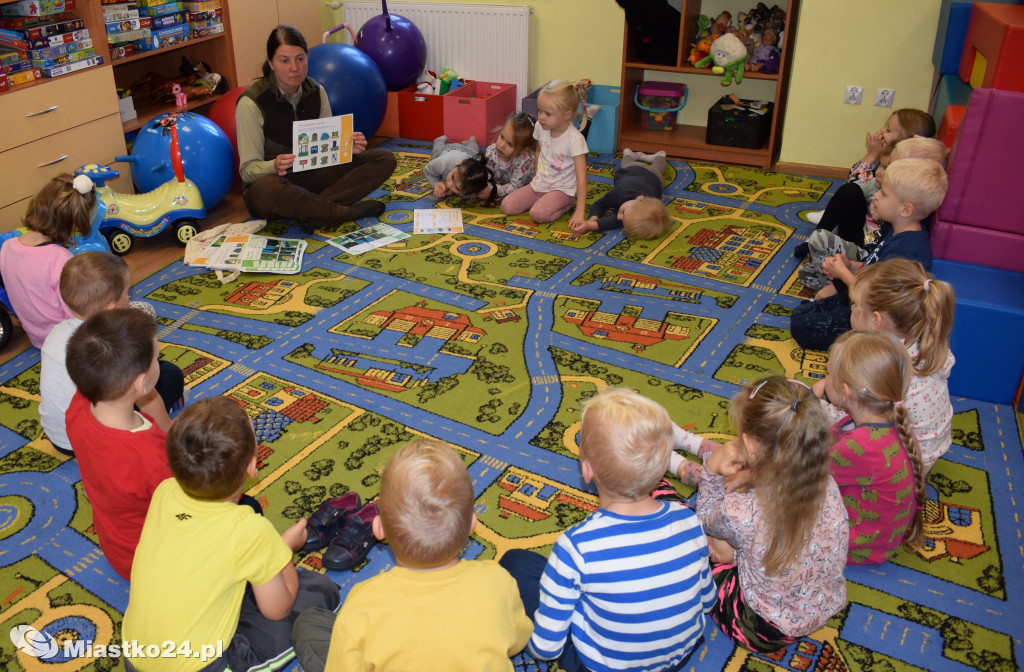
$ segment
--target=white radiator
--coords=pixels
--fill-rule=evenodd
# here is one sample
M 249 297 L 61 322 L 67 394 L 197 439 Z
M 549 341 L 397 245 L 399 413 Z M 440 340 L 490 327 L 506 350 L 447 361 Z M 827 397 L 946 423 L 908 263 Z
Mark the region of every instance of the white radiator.
M 521 99 L 533 91 L 533 6 L 414 2 L 388 2 L 388 12 L 407 18 L 420 29 L 427 46 L 426 68 L 439 74 L 443 66 L 451 67 L 463 78 L 490 82 L 517 84 L 517 109 L 521 107 Z M 346 0 L 342 2 L 343 20 L 357 33 L 366 21 L 383 13 L 380 0 Z M 352 42 L 346 31 L 341 32 L 347 44 Z

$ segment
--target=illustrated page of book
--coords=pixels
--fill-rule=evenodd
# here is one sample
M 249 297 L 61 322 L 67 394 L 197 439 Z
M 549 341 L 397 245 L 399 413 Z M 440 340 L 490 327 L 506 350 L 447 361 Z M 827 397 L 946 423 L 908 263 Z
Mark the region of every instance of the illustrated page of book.
M 347 114 L 333 117 L 293 122 L 293 152 L 295 156 L 292 168 L 294 173 L 352 162 L 352 155 L 353 114 Z

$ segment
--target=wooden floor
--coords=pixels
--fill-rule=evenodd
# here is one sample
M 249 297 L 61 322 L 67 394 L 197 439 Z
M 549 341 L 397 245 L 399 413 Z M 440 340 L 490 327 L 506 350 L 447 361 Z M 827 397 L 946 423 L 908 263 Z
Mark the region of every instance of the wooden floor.
M 184 248 L 175 242 L 171 228 L 168 228 L 153 238 L 136 238 L 132 249 L 124 258 L 130 270 L 133 284 L 159 270 L 180 257 Z M 236 181 L 229 193 L 207 216 L 201 223 L 201 229 L 211 228 L 220 224 L 246 221 L 250 216 L 242 201 L 240 181 Z M 8 361 L 28 348 L 32 347 L 24 331 L 16 324 L 14 334 L 10 343 L 0 354 L 0 363 Z

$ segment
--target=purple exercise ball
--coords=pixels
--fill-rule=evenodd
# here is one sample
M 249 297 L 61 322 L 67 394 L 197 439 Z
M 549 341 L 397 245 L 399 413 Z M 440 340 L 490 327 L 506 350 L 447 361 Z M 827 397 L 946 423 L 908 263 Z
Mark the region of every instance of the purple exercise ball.
M 356 46 L 370 57 L 380 69 L 385 79 L 386 86 L 389 91 L 398 91 L 415 82 L 424 69 L 426 61 L 426 43 L 420 30 L 408 19 L 399 15 L 386 13 L 369 19 L 359 31 Z

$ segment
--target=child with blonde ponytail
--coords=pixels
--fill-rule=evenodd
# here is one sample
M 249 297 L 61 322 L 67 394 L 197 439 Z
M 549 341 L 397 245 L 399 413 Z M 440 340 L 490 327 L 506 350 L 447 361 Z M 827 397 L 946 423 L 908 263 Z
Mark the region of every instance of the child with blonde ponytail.
M 555 79 L 542 88 L 537 101 L 537 122 L 532 132 L 538 146 L 536 172 L 531 182 L 507 195 L 502 202 L 502 212 L 506 215 L 519 214 L 528 210 L 531 218 L 538 223 L 552 222 L 568 211 L 575 201 L 575 209 L 569 220 L 570 227 L 579 228 L 586 220 L 587 178 L 586 161 L 587 143 L 579 129 L 572 123 L 589 82 L 582 80 L 575 82 Z
M 857 275 L 850 294 L 851 306 L 851 327 L 856 330 L 889 332 L 902 341 L 911 359 L 914 375 L 904 402 L 921 453 L 923 477 L 927 476 L 935 462 L 950 449 L 953 412 L 948 389 L 948 379 L 955 360 L 949 348 L 949 338 L 953 322 L 955 296 L 952 285 L 936 279 L 918 262 L 899 257 L 864 267 Z M 832 407 L 829 417 L 835 422 L 846 413 Z M 822 395 L 823 384 L 815 385 L 816 394 Z
M 878 564 L 889 560 L 901 544 L 912 550 L 920 546 L 923 534 L 922 515 L 925 497 L 925 484 L 920 450 L 912 430 L 905 402 L 913 376 L 910 358 L 905 348 L 893 335 L 885 332 L 850 331 L 840 337 L 830 349 L 825 389 L 832 404 L 848 413 L 832 429 L 837 441 L 832 449 L 832 473 L 838 485 L 849 516 L 849 538 L 848 565 Z

